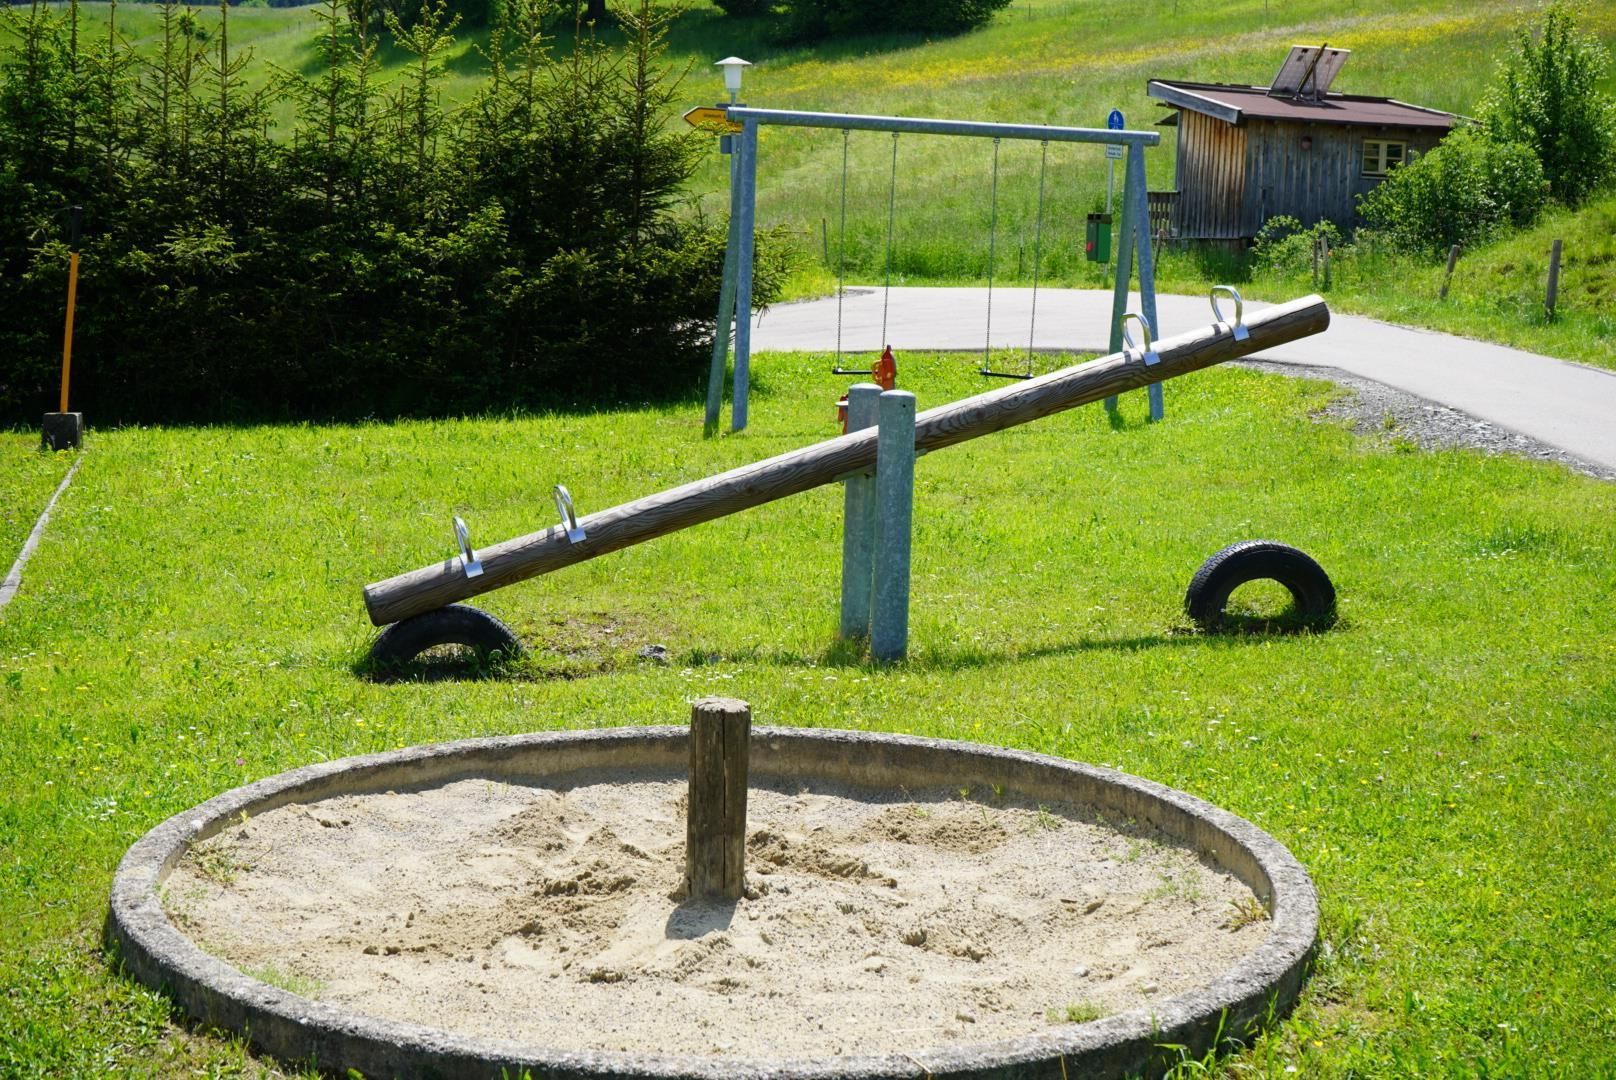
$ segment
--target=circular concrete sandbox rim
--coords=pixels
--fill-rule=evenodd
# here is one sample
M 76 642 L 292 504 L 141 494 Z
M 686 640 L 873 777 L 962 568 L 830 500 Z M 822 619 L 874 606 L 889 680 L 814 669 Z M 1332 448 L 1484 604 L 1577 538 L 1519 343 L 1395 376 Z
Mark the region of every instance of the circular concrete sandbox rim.
M 1259 1023 L 1290 1010 L 1305 979 L 1317 936 L 1318 899 L 1306 871 L 1286 848 L 1253 824 L 1192 796 L 1124 773 L 1042 755 L 965 743 L 875 733 L 759 727 L 752 733 L 751 773 L 874 788 L 997 785 L 1019 796 L 1088 806 L 1156 827 L 1234 875 L 1268 907 L 1271 919 L 1263 942 L 1212 983 L 1154 1004 L 1082 1024 L 1066 1025 L 1012 1039 L 929 1048 L 916 1057 L 904 1054 L 782 1059 L 677 1056 L 627 1052 L 567 1052 L 505 1040 L 469 1036 L 377 1017 L 306 999 L 254 979 L 201 949 L 171 924 L 158 897 L 166 876 L 190 847 L 246 816 L 338 795 L 425 788 L 473 777 L 539 783 L 582 772 L 687 767 L 686 727 L 601 729 L 470 740 L 345 759 L 301 768 L 228 791 L 157 826 L 129 848 L 114 878 L 106 933 L 120 947 L 122 963 L 139 981 L 169 993 L 193 1018 L 246 1036 L 256 1047 L 280 1059 L 376 1077 L 498 1077 L 502 1073 L 550 1078 L 784 1078 L 850 1080 L 863 1077 L 1062 1078 L 1072 1075 L 1157 1075 L 1178 1058 L 1163 1047 L 1176 1044 L 1197 1057 L 1221 1037 L 1245 1038 Z

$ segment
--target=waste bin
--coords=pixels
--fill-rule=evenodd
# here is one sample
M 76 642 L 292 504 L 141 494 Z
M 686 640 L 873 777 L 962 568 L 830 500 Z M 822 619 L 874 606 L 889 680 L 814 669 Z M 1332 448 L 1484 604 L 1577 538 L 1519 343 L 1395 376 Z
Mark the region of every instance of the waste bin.
M 1110 262 L 1112 218 L 1110 214 L 1091 214 L 1087 215 L 1085 254 L 1088 261 L 1106 263 Z

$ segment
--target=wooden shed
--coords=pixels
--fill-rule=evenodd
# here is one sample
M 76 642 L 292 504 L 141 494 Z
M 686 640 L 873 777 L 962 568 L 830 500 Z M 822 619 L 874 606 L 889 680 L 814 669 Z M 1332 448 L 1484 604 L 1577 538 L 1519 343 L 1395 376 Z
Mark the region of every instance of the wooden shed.
M 1328 86 L 1345 61 L 1349 51 L 1318 46 L 1296 46 L 1273 83 L 1266 87 L 1149 80 L 1146 93 L 1176 112 L 1160 123 L 1177 126 L 1176 196 L 1172 201 L 1168 235 L 1188 241 L 1247 242 L 1274 215 L 1292 215 L 1308 226 L 1327 218 L 1346 231 L 1358 224 L 1357 198 L 1382 181 L 1391 167 L 1433 147 L 1456 124 L 1456 115 L 1385 98 L 1328 92 Z

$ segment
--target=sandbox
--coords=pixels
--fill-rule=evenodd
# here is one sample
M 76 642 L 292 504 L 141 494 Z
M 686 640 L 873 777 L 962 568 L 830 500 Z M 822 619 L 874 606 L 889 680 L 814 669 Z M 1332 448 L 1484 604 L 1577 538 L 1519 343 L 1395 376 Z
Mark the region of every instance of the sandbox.
M 1281 846 L 1247 822 L 1184 794 L 1110 770 L 997 748 L 876 734 L 760 728 L 752 732 L 744 896 L 730 903 L 684 895 L 686 729 L 641 727 L 476 740 L 310 766 L 226 793 L 161 825 L 130 849 L 115 881 L 109 930 L 138 979 L 170 990 L 187 1011 L 282 1058 L 378 1076 L 635 1076 L 1076 1076 L 1158 1072 L 1176 1057 L 1165 1045 L 1199 1049 L 1290 1007 L 1317 935 L 1317 902 L 1305 872 Z

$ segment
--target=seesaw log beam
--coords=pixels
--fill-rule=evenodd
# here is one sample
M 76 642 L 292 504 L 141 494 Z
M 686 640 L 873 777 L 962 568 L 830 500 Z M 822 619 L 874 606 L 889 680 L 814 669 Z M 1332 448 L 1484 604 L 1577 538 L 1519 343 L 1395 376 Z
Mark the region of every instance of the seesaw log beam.
M 368 585 L 363 592 L 371 621 L 380 627 L 651 539 L 805 491 L 874 466 L 878 432 L 870 427 L 586 516 L 578 521 L 587 538 L 571 543 L 560 525 L 477 550 L 484 573 L 467 579 L 455 558 Z M 1329 324 L 1329 310 L 1320 296 L 1312 295 L 1255 313 L 1245 325 L 1250 337 L 1237 342 L 1229 325 L 1215 324 L 1156 343 L 1159 362 L 1148 366 L 1137 352 L 1118 353 L 926 411 L 916 420 L 916 448 L 923 454 L 1322 332 Z

